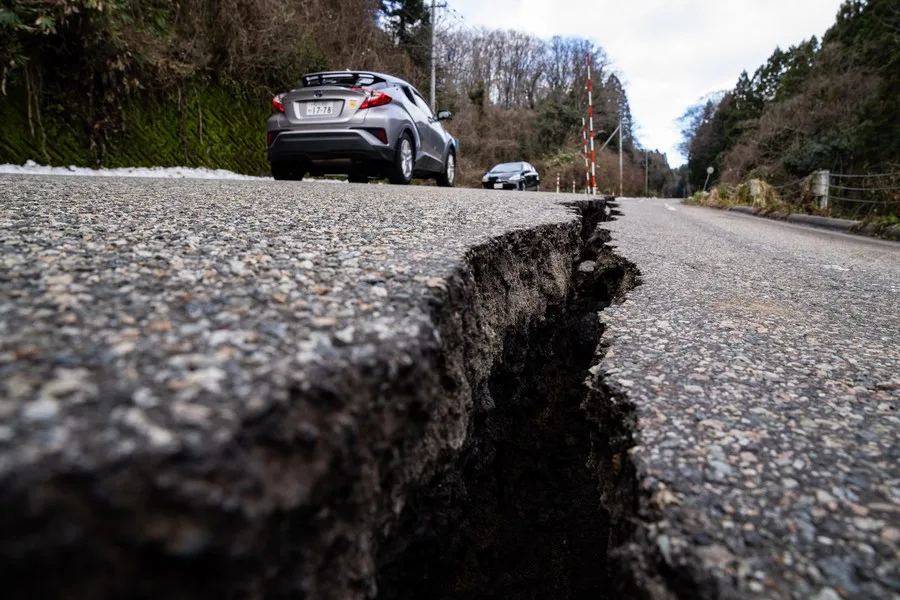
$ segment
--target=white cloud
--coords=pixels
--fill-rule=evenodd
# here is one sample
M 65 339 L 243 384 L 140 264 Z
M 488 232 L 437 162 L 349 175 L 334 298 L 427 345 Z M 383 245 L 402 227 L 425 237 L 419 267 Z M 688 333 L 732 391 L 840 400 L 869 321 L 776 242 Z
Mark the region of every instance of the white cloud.
M 574 35 L 590 38 L 605 49 L 623 76 L 641 142 L 646 146 L 666 152 L 672 165 L 679 164 L 684 160 L 677 153 L 679 134 L 675 121 L 687 107 L 708 93 L 732 88 L 742 70 L 752 73 L 779 46 L 786 48 L 814 35 L 821 36 L 833 22 L 842 0 L 449 0 L 450 6 L 462 14 L 469 25 L 523 30 L 545 38 L 555 35 Z

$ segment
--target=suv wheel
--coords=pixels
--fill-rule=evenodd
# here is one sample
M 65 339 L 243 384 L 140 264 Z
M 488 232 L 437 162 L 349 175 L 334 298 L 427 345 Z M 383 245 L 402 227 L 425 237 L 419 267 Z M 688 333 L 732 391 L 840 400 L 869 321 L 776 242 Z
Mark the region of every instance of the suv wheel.
M 403 133 L 398 140 L 395 158 L 390 170 L 388 178 L 392 184 L 405 185 L 409 184 L 412 180 L 415 158 L 415 154 L 411 138 L 408 133 Z
M 437 185 L 443 187 L 454 187 L 456 179 L 457 167 L 454 150 L 450 149 L 448 153 L 445 162 L 443 171 L 437 178 Z

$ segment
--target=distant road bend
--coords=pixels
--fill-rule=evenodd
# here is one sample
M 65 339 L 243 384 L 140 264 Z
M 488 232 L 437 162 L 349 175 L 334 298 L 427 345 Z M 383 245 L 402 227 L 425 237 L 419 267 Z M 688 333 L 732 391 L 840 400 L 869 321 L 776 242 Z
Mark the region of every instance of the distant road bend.
M 900 245 L 679 204 L 677 200 L 621 199 L 612 204 L 575 195 L 305 182 L 145 180 L 0 175 L 0 586 L 22 598 L 232 598 L 399 599 L 762 598 L 823 600 L 900 598 Z

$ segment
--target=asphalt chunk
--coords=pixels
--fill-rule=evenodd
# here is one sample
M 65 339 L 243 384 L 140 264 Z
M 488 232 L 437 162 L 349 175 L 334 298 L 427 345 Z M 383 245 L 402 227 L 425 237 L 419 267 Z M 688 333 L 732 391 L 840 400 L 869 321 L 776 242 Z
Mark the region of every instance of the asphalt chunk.
M 91 468 L 153 447 L 161 451 L 191 451 L 229 440 L 241 420 L 287 401 L 286 387 L 303 384 L 307 369 L 324 364 L 336 369 L 349 360 L 362 360 L 388 344 L 399 362 L 410 360 L 408 345 L 430 329 L 427 302 L 442 293 L 442 282 L 471 248 L 517 228 L 564 225 L 576 217 L 570 210 L 543 199 L 458 193 L 443 196 L 426 187 L 409 192 L 386 186 L 288 185 L 224 182 L 178 182 L 6 177 L 2 181 L 3 334 L 0 355 L 4 384 L 2 414 L 13 419 L 0 465 L 0 475 L 48 459 Z M 122 408 L 142 410 L 143 419 L 127 418 Z
M 527 343 L 527 333 L 568 301 L 577 262 L 598 257 L 582 253 L 597 224 L 609 217 L 602 200 L 563 205 L 576 197 L 412 187 L 288 183 L 5 177 L 0 180 L 0 274 L 0 418 L 0 582 L 30 597 L 139 598 L 263 597 L 366 598 L 379 593 L 379 560 L 400 560 L 422 533 L 415 520 L 431 518 L 406 507 L 416 490 L 426 493 L 478 440 L 476 414 L 497 405 L 483 391 L 498 369 L 521 370 L 523 365 L 504 364 L 512 339 Z M 584 463 L 590 453 L 590 427 L 570 398 L 582 431 L 560 447 L 580 459 L 564 466 L 585 501 L 578 520 L 603 533 L 609 516 L 591 500 L 595 485 Z M 586 585 L 596 585 L 594 559 L 544 551 L 497 589 L 510 590 L 568 556 L 541 577 L 550 586 L 577 560 Z M 611 286 L 599 269 L 585 275 Z M 603 539 L 581 541 L 603 550 Z M 579 388 L 577 369 L 566 378 Z M 554 518 L 566 522 L 557 502 Z M 557 438 L 545 432 L 533 439 Z

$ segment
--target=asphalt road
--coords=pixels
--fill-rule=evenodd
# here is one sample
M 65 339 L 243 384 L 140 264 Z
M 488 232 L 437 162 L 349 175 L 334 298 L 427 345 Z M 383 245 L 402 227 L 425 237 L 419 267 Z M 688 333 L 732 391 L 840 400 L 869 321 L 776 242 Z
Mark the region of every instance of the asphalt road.
M 86 472 L 145 456 L 206 455 L 234 440 L 244 422 L 290 405 L 290 389 L 307 390 L 318 376 L 389 357 L 389 377 L 408 372 L 426 351 L 440 345 L 427 307 L 448 297 L 449 277 L 474 249 L 510 232 L 524 232 L 547 243 L 573 243 L 575 213 L 559 204 L 582 196 L 309 183 L 0 177 L 0 480 L 4 491 L 62 472 Z M 686 567 L 707 597 L 834 598 L 900 598 L 900 245 L 664 201 L 622 199 L 623 216 L 610 225 L 614 246 L 642 273 L 642 284 L 603 314 L 610 351 L 602 363 L 610 383 L 634 403 L 639 418 L 632 457 L 648 499 L 642 505 L 644 547 L 678 570 Z M 337 423 L 292 423 L 292 442 L 322 445 L 322 437 L 366 434 L 348 418 Z M 261 513 L 304 502 L 312 491 L 299 486 L 257 499 L 251 510 Z M 172 553 L 191 554 L 204 546 L 208 532 L 147 532 L 170 539 Z M 202 475 L 187 492 L 223 505 L 258 488 L 206 489 Z M 565 277 L 574 257 L 553 257 L 541 277 Z M 534 286 L 534 274 L 516 273 L 507 286 Z M 116 501 L 138 503 L 143 496 L 131 488 Z M 566 287 L 555 280 L 540 293 L 561 295 Z M 258 489 L 268 490 L 270 474 L 259 472 Z M 524 302 L 514 308 L 522 313 L 544 306 Z M 325 473 L 325 459 L 314 463 L 316 478 Z
M 635 403 L 639 414 L 638 445 L 632 452 L 645 488 L 662 518 L 649 524 L 648 538 L 669 564 L 699 566 L 699 572 L 710 574 L 726 598 L 734 593 L 765 598 L 900 598 L 900 244 L 828 232 L 662 200 L 623 199 L 619 202 L 624 215 L 611 225 L 614 247 L 641 269 L 643 284 L 630 293 L 626 302 L 602 313 L 611 349 L 603 364 L 611 381 Z

